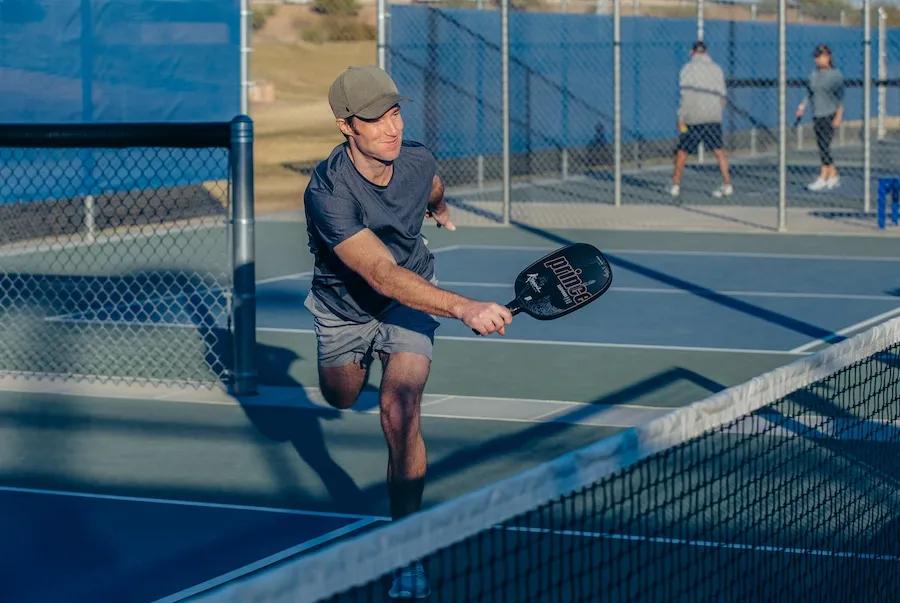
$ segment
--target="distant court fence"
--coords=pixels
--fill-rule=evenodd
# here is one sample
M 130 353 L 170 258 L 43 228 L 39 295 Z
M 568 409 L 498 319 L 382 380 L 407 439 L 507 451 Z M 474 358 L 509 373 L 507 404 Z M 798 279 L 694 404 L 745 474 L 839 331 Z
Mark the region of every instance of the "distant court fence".
M 41 125 L 0 124 L 0 322 L 4 335 L 0 348 L 0 376 L 79 379 L 118 383 L 160 383 L 202 386 L 229 385 L 236 393 L 252 393 L 256 386 L 252 355 L 255 323 L 253 235 L 252 121 L 242 115 L 229 123 Z
M 412 102 L 404 106 L 407 137 L 422 141 L 436 153 L 453 202 L 498 222 L 521 221 L 541 225 L 552 224 L 569 209 L 576 214 L 587 205 L 655 203 L 698 205 L 778 206 L 778 227 L 785 230 L 787 206 L 872 213 L 872 182 L 880 175 L 900 174 L 900 28 L 888 28 L 885 8 L 874 12 L 866 2 L 861 10 L 808 15 L 788 6 L 722 6 L 700 1 L 663 3 L 583 2 L 492 4 L 479 2 L 396 4 L 379 2 L 379 58 Z M 711 57 L 723 70 L 726 86 L 721 123 L 735 194 L 719 198 L 710 194 L 723 181 L 716 156 L 701 144 L 688 165 L 677 198 L 671 191 L 673 150 L 678 142 L 679 73 L 697 39 L 705 41 Z M 833 131 L 832 153 L 841 183 L 826 191 L 809 191 L 806 186 L 818 177 L 822 160 L 809 110 L 801 122 L 794 125 L 794 110 L 807 93 L 815 46 L 826 42 L 844 79 L 843 122 Z

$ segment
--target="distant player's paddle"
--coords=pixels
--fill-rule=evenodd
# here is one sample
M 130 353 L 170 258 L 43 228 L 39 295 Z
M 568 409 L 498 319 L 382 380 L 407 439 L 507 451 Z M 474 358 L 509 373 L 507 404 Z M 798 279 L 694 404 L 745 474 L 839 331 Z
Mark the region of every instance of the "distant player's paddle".
M 524 312 L 539 320 L 552 320 L 578 310 L 596 299 L 608 290 L 612 281 L 612 272 L 608 261 L 596 247 L 583 243 L 576 243 L 561 248 L 536 261 L 521 272 L 515 282 L 516 299 L 506 304 L 513 315 Z

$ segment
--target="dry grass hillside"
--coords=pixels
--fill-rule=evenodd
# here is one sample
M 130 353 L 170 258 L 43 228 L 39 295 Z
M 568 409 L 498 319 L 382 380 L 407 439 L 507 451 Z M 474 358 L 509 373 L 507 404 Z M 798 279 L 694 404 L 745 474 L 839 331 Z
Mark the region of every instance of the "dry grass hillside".
M 317 26 L 322 17 L 314 13 L 307 6 L 284 5 L 276 6 L 262 28 L 254 32 L 251 60 L 251 76 L 254 81 L 272 83 L 276 100 L 267 103 L 251 102 L 250 111 L 256 130 L 255 159 L 257 212 L 266 213 L 300 207 L 300 198 L 308 178 L 287 168 L 284 164 L 322 159 L 342 139 L 336 129 L 327 101 L 327 90 L 334 77 L 348 65 L 375 63 L 375 41 L 317 43 L 304 41 L 301 37 L 302 29 Z M 371 9 L 364 7 L 357 18 L 364 20 L 375 20 Z

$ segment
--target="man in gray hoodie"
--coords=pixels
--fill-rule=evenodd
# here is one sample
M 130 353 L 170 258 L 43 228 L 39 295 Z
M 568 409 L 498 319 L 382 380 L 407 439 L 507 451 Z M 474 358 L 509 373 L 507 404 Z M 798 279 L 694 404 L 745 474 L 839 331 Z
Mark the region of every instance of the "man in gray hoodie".
M 674 198 L 680 195 L 680 186 L 687 155 L 695 152 L 701 141 L 707 149 L 712 150 L 717 160 L 722 177 L 722 184 L 712 191 L 712 195 L 718 198 L 730 196 L 734 193 L 729 171 L 728 159 L 723 146 L 722 125 L 722 114 L 726 101 L 726 89 L 723 71 L 709 56 L 705 43 L 701 40 L 692 44 L 691 59 L 682 69 L 679 76 L 680 102 L 678 112 L 678 127 L 680 135 L 675 157 L 675 163 L 670 193 Z

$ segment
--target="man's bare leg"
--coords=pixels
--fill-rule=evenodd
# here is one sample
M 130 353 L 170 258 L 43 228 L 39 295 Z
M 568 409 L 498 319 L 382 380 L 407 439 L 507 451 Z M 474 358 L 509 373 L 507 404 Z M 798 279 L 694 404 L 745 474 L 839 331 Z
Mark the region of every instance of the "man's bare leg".
M 730 172 L 727 154 L 724 149 L 716 149 L 714 152 L 722 177 L 722 181 L 725 186 L 731 184 Z
M 684 150 L 677 150 L 675 157 L 675 161 L 672 182 L 673 185 L 680 185 L 682 178 L 686 162 L 687 154 Z
M 420 423 L 421 399 L 430 370 L 430 359 L 420 354 L 400 352 L 381 355 L 384 368 L 380 392 L 381 422 L 389 453 L 387 472 L 387 481 L 392 517 L 396 519 L 420 510 L 424 487 L 427 459 Z

